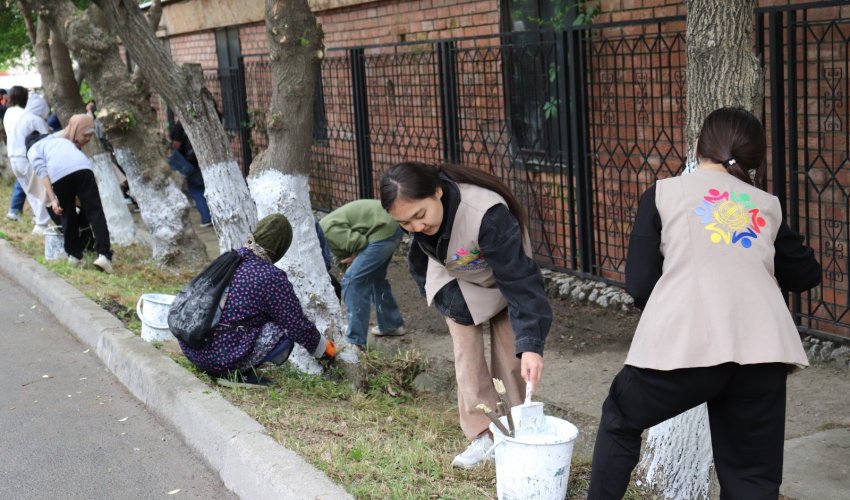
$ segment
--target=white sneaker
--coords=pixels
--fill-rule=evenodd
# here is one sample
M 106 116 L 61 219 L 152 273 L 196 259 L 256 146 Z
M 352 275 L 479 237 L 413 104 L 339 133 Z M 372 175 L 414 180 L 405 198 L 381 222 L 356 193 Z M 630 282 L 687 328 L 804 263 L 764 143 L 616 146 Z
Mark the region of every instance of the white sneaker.
M 44 236 L 46 232 L 47 228 L 47 224 L 36 224 L 32 230 L 32 234 L 38 236 Z
M 370 331 L 375 336 L 403 336 L 406 332 L 404 326 L 401 326 L 395 329 L 384 332 L 381 332 L 378 326 L 374 326 Z
M 112 264 L 110 259 L 100 253 L 93 263 L 93 265 L 100 269 L 103 272 L 107 274 L 113 274 L 113 269 Z
M 9 210 L 11 211 L 7 212 L 6 217 L 8 220 L 20 222 L 20 218 L 19 213 Z
M 75 267 L 82 267 L 84 261 L 73 256 L 68 256 L 68 257 L 67 261 L 70 266 Z
M 491 460 L 486 453 L 493 445 L 493 441 L 489 435 L 485 433 L 472 441 L 466 450 L 456 456 L 452 462 L 452 467 L 468 469 L 473 468 L 480 464 L 486 460 Z

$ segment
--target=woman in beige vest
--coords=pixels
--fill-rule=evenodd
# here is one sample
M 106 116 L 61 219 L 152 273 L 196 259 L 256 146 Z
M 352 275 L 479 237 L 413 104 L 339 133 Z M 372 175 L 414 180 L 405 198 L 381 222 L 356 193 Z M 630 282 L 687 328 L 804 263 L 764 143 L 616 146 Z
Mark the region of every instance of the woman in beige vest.
M 721 108 L 705 119 L 697 144 L 698 170 L 692 174 L 657 181 L 641 198 L 630 240 L 626 268 L 626 288 L 643 312 L 623 369 L 615 378 L 605 401 L 595 446 L 589 500 L 622 498 L 640 453 L 641 431 L 703 403 L 707 403 L 715 464 L 723 499 L 777 499 L 782 477 L 786 375 L 791 367 L 808 365 L 796 326 L 784 300 L 782 289 L 799 293 L 820 284 L 821 269 L 811 249 L 803 245 L 803 238 L 784 223 L 778 199 L 755 186 L 762 185 L 767 141 L 762 125 L 754 115 L 740 108 Z
M 493 442 L 488 430 L 489 419 L 475 407 L 482 403 L 496 409 L 497 396 L 491 378 L 499 378 L 504 382 L 509 400 L 516 404 L 522 401 L 522 378 L 533 385 L 539 382 L 543 369 L 542 353 L 552 316 L 539 268 L 531 257 L 523 210 L 514 196 L 498 179 L 477 169 L 451 165 L 433 166 L 415 162 L 404 162 L 390 168 L 381 179 L 381 204 L 413 238 L 408 258 L 410 271 L 422 294 L 446 319 L 453 344 L 460 423 L 465 436 L 472 441 L 467 449 L 456 456 L 452 463 L 455 467 L 472 468 L 485 460 L 485 453 Z M 490 324 L 492 374 L 488 369 L 484 355 L 483 322 Z

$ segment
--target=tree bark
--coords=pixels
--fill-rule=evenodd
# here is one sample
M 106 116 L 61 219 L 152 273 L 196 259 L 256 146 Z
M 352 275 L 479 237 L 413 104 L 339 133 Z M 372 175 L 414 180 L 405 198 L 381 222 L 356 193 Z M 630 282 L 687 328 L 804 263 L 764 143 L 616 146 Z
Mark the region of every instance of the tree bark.
M 763 101 L 763 77 L 759 61 L 754 52 L 753 10 L 756 4 L 755 0 L 687 0 L 686 4 L 688 9 L 686 34 L 688 63 L 686 68 L 687 100 L 686 138 L 688 147 L 688 171 L 696 167 L 695 145 L 705 117 L 713 110 L 726 106 L 739 106 L 751 111 L 757 116 L 761 116 Z
M 206 187 L 206 196 L 212 213 L 214 225 L 219 238 L 219 245 L 222 252 L 241 246 L 257 222 L 257 210 L 229 146 L 230 141 L 219 118 L 212 95 L 204 86 L 200 65 L 191 64 L 178 68 L 148 23 L 135 0 L 94 0 L 95 4 L 101 7 L 123 42 L 132 59 L 140 68 L 157 93 L 164 98 L 180 119 L 197 155 Z
M 340 305 L 336 297 L 324 266 L 311 207 L 309 191 L 310 154 L 312 143 L 314 91 L 318 66 L 323 55 L 322 33 L 306 0 L 265 0 L 265 15 L 273 82 L 272 102 L 267 121 L 269 147 L 253 162 L 248 182 L 260 217 L 273 213 L 284 213 L 293 226 L 293 245 L 278 265 L 285 270 L 308 317 L 340 347 L 347 345 L 339 328 L 343 323 Z M 351 379 L 358 379 L 356 349 L 343 349 L 337 354 Z M 295 366 L 304 371 L 318 373 L 319 367 L 302 347 L 292 359 Z
M 172 267 L 194 266 L 207 260 L 206 249 L 190 225 L 188 200 L 179 188 L 166 162 L 167 147 L 165 141 L 156 132 L 156 117 L 146 98 L 147 94 L 131 82 L 118 50 L 117 37 L 110 30 L 107 19 L 98 7 L 92 6 L 81 12 L 68 0 L 59 1 L 37 0 L 40 5 L 39 14 L 59 33 L 76 55 L 82 70 L 99 100 L 98 117 L 114 149 L 115 158 L 123 168 L 132 192 L 139 206 L 142 220 L 150 234 L 153 258 L 160 265 Z
M 705 117 L 715 109 L 726 106 L 740 106 L 760 116 L 763 96 L 763 81 L 759 61 L 754 54 L 753 21 L 754 0 L 688 0 L 687 5 L 687 111 L 686 134 L 688 149 L 688 162 L 686 173 L 696 169 L 696 142 Z M 716 498 L 717 490 L 713 476 L 713 462 L 706 406 L 702 405 L 648 430 L 646 447 L 639 467 L 639 474 L 666 498 Z

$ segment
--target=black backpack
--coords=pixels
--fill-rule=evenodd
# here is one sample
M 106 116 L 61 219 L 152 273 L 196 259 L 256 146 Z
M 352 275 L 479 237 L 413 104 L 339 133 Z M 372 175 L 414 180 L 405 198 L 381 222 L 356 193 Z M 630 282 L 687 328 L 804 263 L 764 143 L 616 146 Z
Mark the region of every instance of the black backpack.
M 196 349 L 201 348 L 211 340 L 211 333 L 219 321 L 226 296 L 225 292 L 241 259 L 234 249 L 221 255 L 212 262 L 181 290 L 174 300 L 168 315 L 167 323 L 172 334 L 190 347 Z

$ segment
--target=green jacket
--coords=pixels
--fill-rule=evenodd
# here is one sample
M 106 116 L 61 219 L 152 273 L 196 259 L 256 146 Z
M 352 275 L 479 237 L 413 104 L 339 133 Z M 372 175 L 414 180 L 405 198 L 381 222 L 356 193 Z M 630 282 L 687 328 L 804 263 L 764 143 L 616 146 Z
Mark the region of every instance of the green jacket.
M 332 253 L 339 259 L 343 259 L 361 251 L 370 243 L 387 239 L 393 236 L 400 226 L 382 207 L 380 201 L 371 199 L 352 201 L 333 211 L 324 217 L 319 222 Z

